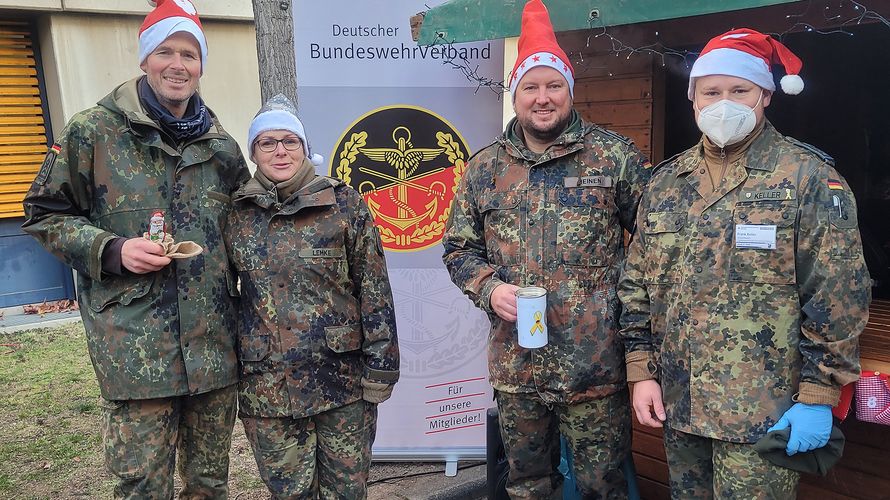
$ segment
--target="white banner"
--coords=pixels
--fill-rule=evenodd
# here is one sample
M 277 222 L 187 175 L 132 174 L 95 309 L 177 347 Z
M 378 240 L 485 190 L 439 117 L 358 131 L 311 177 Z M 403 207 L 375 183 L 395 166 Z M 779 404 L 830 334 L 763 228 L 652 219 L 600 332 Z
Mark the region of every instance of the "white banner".
M 401 357 L 401 377 L 391 400 L 381 406 L 374 456 L 379 459 L 453 459 L 485 456 L 485 410 L 493 404 L 487 369 L 486 345 L 489 321 L 451 282 L 441 260 L 443 250 L 441 240 L 450 205 L 470 154 L 490 143 L 501 131 L 502 104 L 495 93 L 470 80 L 446 61 L 476 69 L 478 74 L 491 76 L 503 74 L 503 41 L 420 48 L 411 39 L 409 17 L 442 1 L 414 0 L 335 0 L 323 1 L 298 0 L 293 6 L 300 114 L 313 150 L 327 157 L 319 172 L 343 179 L 360 192 L 374 215 L 384 245 L 395 301 Z

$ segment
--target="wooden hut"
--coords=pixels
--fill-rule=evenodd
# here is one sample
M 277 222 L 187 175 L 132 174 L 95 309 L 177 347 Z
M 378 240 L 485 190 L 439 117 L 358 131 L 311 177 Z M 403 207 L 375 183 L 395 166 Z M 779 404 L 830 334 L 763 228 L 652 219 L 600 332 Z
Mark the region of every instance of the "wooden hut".
M 804 61 L 802 75 L 807 87 L 799 96 L 776 95 L 766 114 L 780 132 L 816 146 L 832 155 L 856 196 L 867 263 L 874 282 L 870 320 L 860 342 L 862 369 L 890 372 L 890 150 L 890 22 L 890 1 L 878 0 L 867 4 L 847 0 L 792 2 L 773 1 L 661 2 L 650 0 L 600 2 L 560 0 L 546 0 L 561 45 L 576 67 L 575 108 L 587 119 L 630 137 L 655 163 L 691 147 L 700 137 L 686 93 L 689 69 L 697 51 L 714 35 L 742 26 L 777 35 Z M 857 421 L 853 412 L 841 426 L 847 437 L 844 459 L 825 477 L 803 476 L 798 498 L 843 499 L 890 499 L 890 427 Z M 430 12 L 424 22 L 419 43 L 435 41 L 435 37 L 461 41 L 518 36 L 519 17 L 524 2 L 508 0 L 453 0 Z M 660 431 L 635 424 L 633 452 L 642 497 L 648 499 L 668 498 L 668 474 Z M 448 23 L 460 11 L 460 23 Z

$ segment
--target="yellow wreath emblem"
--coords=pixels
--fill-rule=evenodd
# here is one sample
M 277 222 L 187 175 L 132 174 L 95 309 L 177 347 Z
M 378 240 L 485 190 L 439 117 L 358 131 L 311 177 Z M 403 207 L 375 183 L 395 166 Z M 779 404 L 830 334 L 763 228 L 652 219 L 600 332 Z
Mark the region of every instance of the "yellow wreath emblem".
M 344 145 L 344 149 L 338 154 L 339 162 L 336 171 L 338 177 L 346 183 L 350 185 L 352 168 L 351 165 L 355 160 L 360 148 L 365 147 L 368 134 L 363 131 L 358 133 L 353 133 L 348 141 Z

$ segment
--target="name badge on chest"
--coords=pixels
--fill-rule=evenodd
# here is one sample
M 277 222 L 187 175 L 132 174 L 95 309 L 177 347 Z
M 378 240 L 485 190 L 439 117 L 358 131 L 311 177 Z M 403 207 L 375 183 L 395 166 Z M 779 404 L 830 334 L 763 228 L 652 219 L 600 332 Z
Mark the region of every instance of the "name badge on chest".
M 342 258 L 344 253 L 341 248 L 307 248 L 299 250 L 299 256 L 302 258 Z
M 612 187 L 612 176 L 584 176 L 582 177 L 564 177 L 564 187 L 570 188 L 581 187 L 606 187 L 604 188 Z
M 741 249 L 761 249 L 776 250 L 776 225 L 765 225 L 737 224 L 735 227 L 735 232 L 736 248 Z

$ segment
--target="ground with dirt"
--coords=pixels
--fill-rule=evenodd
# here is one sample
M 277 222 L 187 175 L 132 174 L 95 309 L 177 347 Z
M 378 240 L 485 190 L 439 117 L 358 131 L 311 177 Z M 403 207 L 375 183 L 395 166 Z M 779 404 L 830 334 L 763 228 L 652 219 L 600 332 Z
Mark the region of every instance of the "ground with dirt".
M 82 324 L 78 322 L 55 328 L 0 335 L 0 411 L 0 422 L 4 423 L 0 439 L 0 497 L 29 499 L 58 498 L 110 498 L 113 485 L 112 478 L 105 468 L 99 428 L 99 392 L 86 348 Z M 265 499 L 269 496 L 259 478 L 252 454 L 240 424 L 236 424 L 231 453 L 231 497 L 244 500 Z
M 0 497 L 13 499 L 112 498 L 113 479 L 105 468 L 99 428 L 99 392 L 87 351 L 83 328 L 79 321 L 58 327 L 37 329 L 13 333 L 0 333 L 0 423 Z M 374 463 L 371 471 L 369 500 L 388 500 L 396 498 L 427 498 L 466 478 L 470 471 L 462 472 L 460 478 L 445 478 L 442 464 L 404 463 Z M 269 495 L 259 477 L 250 447 L 239 422 L 235 426 L 230 457 L 230 498 L 237 500 L 267 500 Z M 470 466 L 477 475 L 485 469 L 474 464 Z

